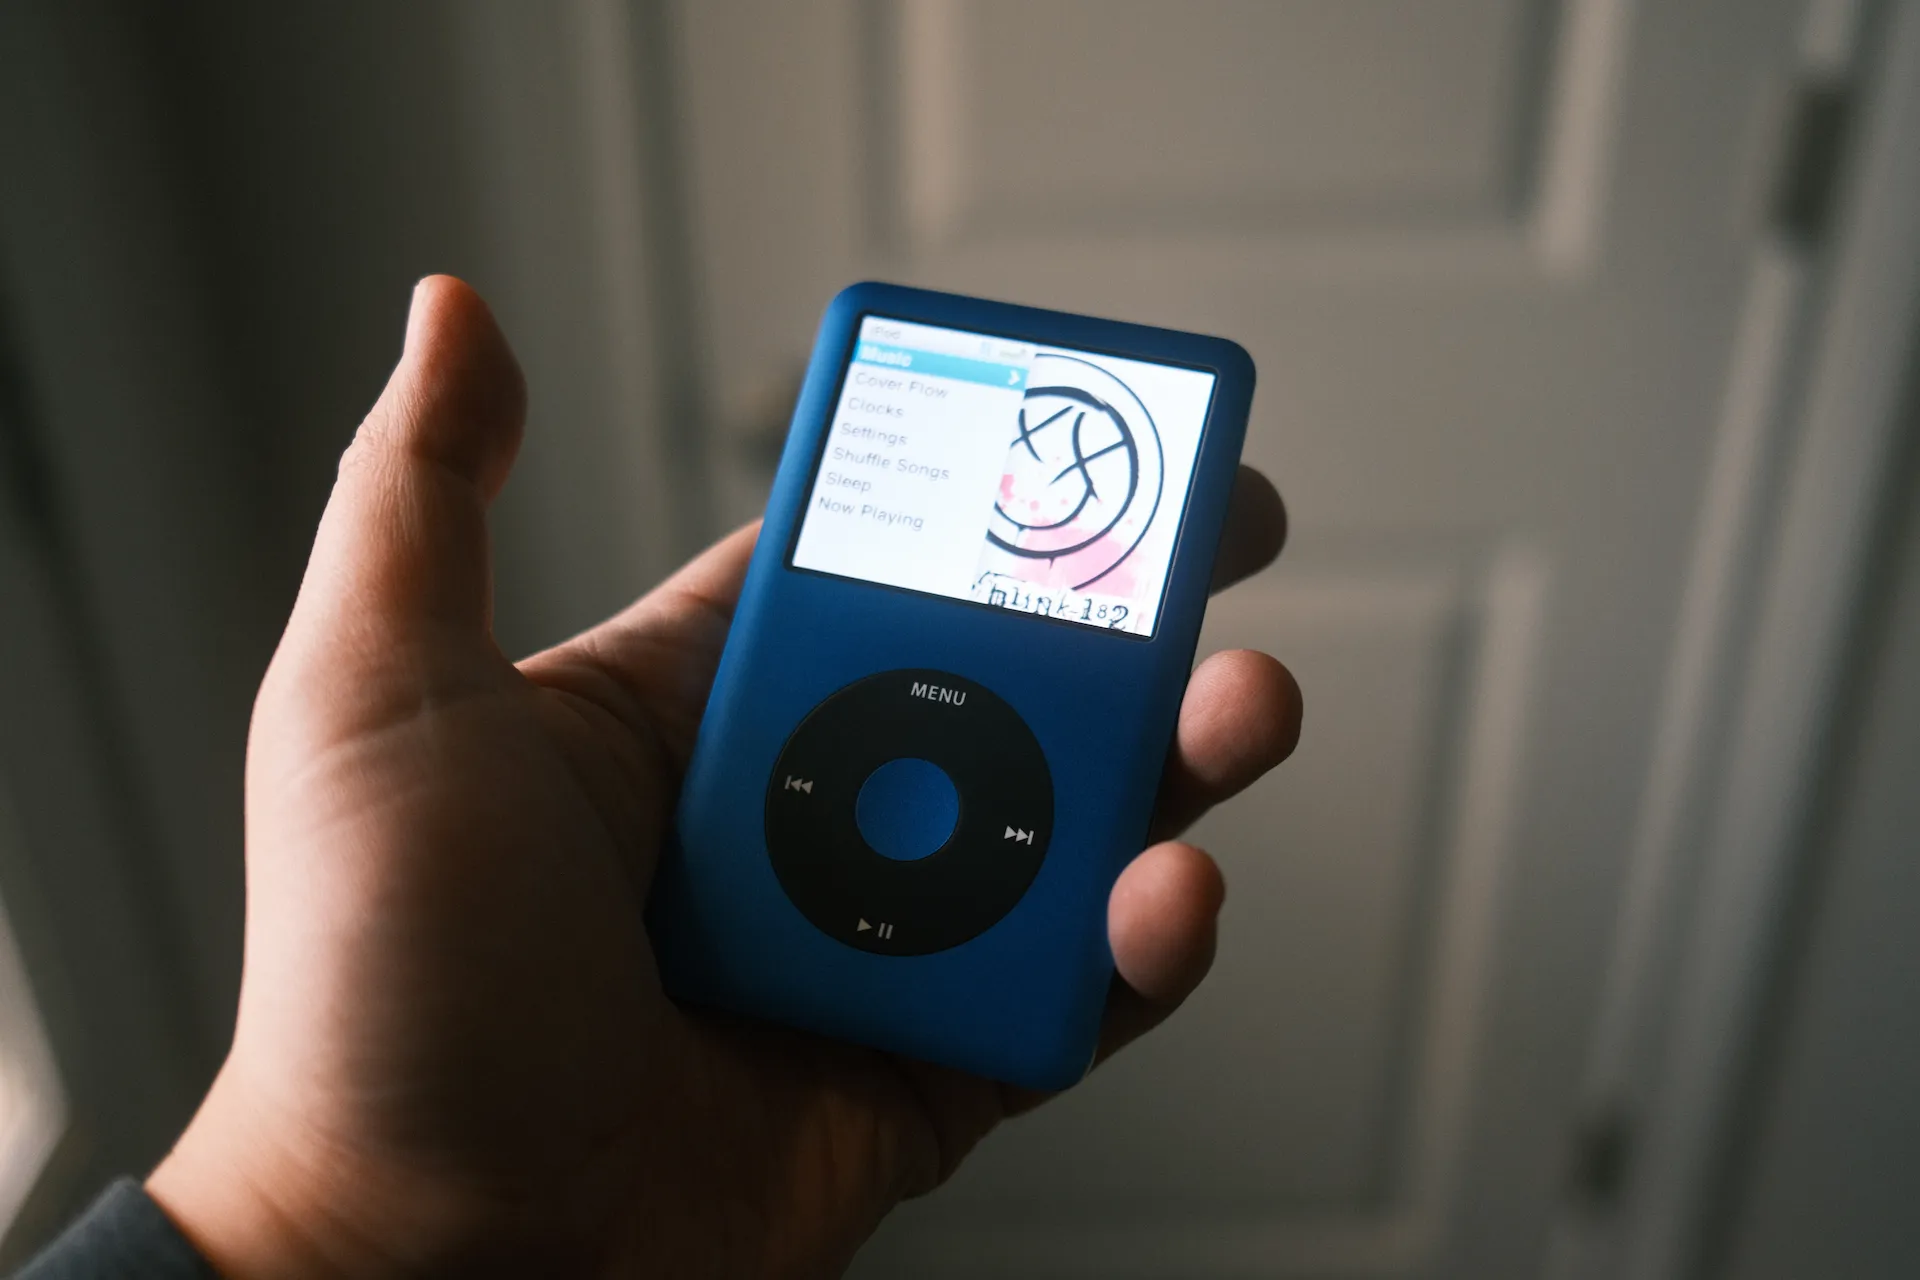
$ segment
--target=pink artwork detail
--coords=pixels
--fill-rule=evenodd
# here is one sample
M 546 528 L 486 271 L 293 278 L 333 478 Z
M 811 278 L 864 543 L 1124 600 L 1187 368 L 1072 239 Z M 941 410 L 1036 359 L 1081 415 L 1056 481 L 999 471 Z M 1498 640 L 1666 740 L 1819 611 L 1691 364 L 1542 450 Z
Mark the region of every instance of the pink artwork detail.
M 1022 559 L 1011 572 L 1013 576 L 1040 586 L 1073 588 L 1114 559 L 1117 551 L 1132 541 L 1136 534 L 1129 521 L 1084 548 L 1056 559 Z M 1131 597 L 1138 585 L 1135 567 L 1130 561 L 1119 565 L 1087 588 L 1103 595 Z

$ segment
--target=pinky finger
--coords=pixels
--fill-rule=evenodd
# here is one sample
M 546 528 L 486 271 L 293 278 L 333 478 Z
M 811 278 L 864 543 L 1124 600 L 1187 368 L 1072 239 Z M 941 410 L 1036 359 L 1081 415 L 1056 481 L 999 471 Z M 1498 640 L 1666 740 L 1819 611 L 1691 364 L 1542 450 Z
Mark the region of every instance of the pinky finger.
M 1128 866 L 1117 881 L 1109 901 L 1109 932 L 1116 970 L 1108 996 L 1094 1062 L 1095 1067 L 1169 1017 L 1198 986 L 1210 968 L 1215 951 L 1218 914 L 1225 897 L 1224 879 L 1212 858 L 1195 846 L 1171 841 L 1150 847 Z M 1053 1095 L 1005 1086 L 1001 1100 L 1007 1115 L 1028 1111 Z
M 1172 840 L 1150 848 L 1132 862 L 1117 880 L 1109 902 L 1109 932 L 1116 969 L 1096 1061 L 1102 1060 L 1162 1022 L 1199 986 L 1211 967 L 1216 949 L 1218 917 L 1225 897 L 1225 881 L 1215 861 L 1201 848 Z

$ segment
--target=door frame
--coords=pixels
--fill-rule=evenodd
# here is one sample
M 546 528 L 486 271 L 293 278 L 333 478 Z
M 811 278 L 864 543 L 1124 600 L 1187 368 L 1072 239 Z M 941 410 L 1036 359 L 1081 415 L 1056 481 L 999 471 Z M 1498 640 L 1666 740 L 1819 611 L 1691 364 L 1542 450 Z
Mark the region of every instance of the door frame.
M 1615 930 L 1600 1019 L 1587 1058 L 1585 1141 L 1620 1143 L 1614 1155 L 1632 1162 L 1616 1205 L 1571 1197 L 1551 1238 L 1546 1271 L 1555 1280 L 1617 1275 L 1632 1280 L 1679 1280 L 1697 1269 L 1737 1123 L 1739 1092 L 1760 1042 L 1760 1023 L 1797 869 L 1809 851 L 1814 802 L 1825 768 L 1884 508 L 1899 492 L 1891 481 L 1920 331 L 1920 4 L 1810 0 L 1801 39 L 1803 86 L 1848 85 L 1854 118 L 1825 235 L 1812 243 L 1781 228 L 1755 261 L 1691 558 L 1683 607 Z

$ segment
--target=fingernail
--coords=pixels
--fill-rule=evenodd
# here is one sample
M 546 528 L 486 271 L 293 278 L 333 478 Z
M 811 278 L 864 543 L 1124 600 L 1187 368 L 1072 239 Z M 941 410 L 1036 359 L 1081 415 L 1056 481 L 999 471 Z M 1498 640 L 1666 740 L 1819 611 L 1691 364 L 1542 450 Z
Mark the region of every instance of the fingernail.
M 422 322 L 424 309 L 422 303 L 424 289 L 430 277 L 423 277 L 414 284 L 410 297 L 409 310 L 405 334 L 403 340 L 403 353 L 409 353 L 414 349 L 417 337 L 417 332 Z

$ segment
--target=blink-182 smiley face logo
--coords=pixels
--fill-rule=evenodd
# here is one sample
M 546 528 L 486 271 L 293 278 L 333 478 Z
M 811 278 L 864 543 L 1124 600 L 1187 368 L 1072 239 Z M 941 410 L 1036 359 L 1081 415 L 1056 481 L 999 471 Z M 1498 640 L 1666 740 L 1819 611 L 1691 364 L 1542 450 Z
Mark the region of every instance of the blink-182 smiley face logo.
M 988 542 L 1022 562 L 1013 572 L 1022 578 L 1083 591 L 1098 584 L 1111 594 L 1131 594 L 1126 565 L 1156 517 L 1162 500 L 1164 461 L 1158 427 L 1140 398 L 1118 377 L 1088 360 L 1051 352 L 1034 360 L 988 532 Z

